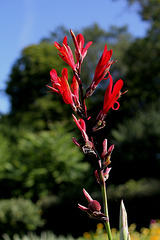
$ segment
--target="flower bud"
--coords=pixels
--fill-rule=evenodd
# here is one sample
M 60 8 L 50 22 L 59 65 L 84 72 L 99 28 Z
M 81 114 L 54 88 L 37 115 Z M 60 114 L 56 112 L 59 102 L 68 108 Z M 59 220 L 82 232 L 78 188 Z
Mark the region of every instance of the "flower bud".
M 95 200 L 92 200 L 88 205 L 89 210 L 92 212 L 96 211 L 99 212 L 101 210 L 101 206 L 99 202 Z
M 120 236 L 120 240 L 129 240 L 130 238 L 129 232 L 128 231 L 128 227 L 127 214 L 123 201 L 124 200 L 121 200 L 120 215 L 119 224 Z

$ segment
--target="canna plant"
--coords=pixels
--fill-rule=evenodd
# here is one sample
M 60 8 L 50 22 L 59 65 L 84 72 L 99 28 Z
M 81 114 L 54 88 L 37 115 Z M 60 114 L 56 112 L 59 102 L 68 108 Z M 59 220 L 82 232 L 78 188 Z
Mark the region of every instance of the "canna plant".
M 120 106 L 119 99 L 124 92 L 122 92 L 123 80 L 119 79 L 114 85 L 110 71 L 111 65 L 116 61 L 111 60 L 112 54 L 112 50 L 108 50 L 106 45 L 96 67 L 93 79 L 91 83 L 85 91 L 83 87 L 83 83 L 81 77 L 81 68 L 83 61 L 87 54 L 88 49 L 92 44 L 91 40 L 84 47 L 84 38 L 82 34 L 75 35 L 71 29 L 70 31 L 75 48 L 74 55 L 67 41 L 67 36 L 64 37 L 62 45 L 54 41 L 54 46 L 58 49 L 59 55 L 62 59 L 65 62 L 70 66 L 73 71 L 73 76 L 71 85 L 69 85 L 67 68 L 63 68 L 61 76 L 57 75 L 56 69 L 52 69 L 50 72 L 51 86 L 47 85 L 51 91 L 61 95 L 65 104 L 70 105 L 73 110 L 74 114 L 72 114 L 75 125 L 77 126 L 81 133 L 84 143 L 80 144 L 74 137 L 73 142 L 83 153 L 88 155 L 94 159 L 96 168 L 95 171 L 95 178 L 101 189 L 103 202 L 103 212 L 100 203 L 92 198 L 84 188 L 83 191 L 84 195 L 88 203 L 87 207 L 78 204 L 78 208 L 87 213 L 92 218 L 103 222 L 106 229 L 107 235 L 109 240 L 112 240 L 112 237 L 109 219 L 107 199 L 106 182 L 109 176 L 111 169 L 109 166 L 111 162 L 111 155 L 114 148 L 114 144 L 108 148 L 107 143 L 107 139 L 104 139 L 103 144 L 103 149 L 102 153 L 99 153 L 96 148 L 94 142 L 93 133 L 105 127 L 105 120 L 110 109 L 118 110 Z M 108 80 L 108 85 L 105 92 L 103 106 L 98 115 L 94 120 L 95 124 L 92 126 L 88 123 L 92 116 L 88 116 L 86 103 L 86 99 L 93 95 L 97 87 L 103 79 Z M 121 201 L 120 214 L 120 240 L 130 240 L 128 229 L 127 216 L 123 201 Z

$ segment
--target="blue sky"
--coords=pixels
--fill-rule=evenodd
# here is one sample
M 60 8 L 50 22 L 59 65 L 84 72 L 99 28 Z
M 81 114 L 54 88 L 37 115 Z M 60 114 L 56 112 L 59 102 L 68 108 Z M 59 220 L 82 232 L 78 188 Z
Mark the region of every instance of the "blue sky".
M 50 33 L 55 30 L 58 26 L 63 25 L 68 29 L 76 30 L 80 30 L 85 27 L 90 26 L 94 23 L 96 23 L 105 30 L 108 30 L 111 25 L 121 26 L 128 25 L 129 32 L 133 34 L 136 37 L 143 37 L 147 29 L 147 24 L 141 20 L 137 13 L 138 9 L 138 5 L 135 4 L 130 8 L 126 0 L 81 0 L 79 1 L 71 0 L 0 0 L 0 21 L 1 27 L 0 50 L 1 61 L 0 62 L 0 113 L 5 113 L 9 111 L 9 100 L 3 91 L 6 86 L 6 82 L 10 73 L 13 64 L 20 55 L 23 48 L 31 44 L 36 44 L 44 37 L 48 37 Z

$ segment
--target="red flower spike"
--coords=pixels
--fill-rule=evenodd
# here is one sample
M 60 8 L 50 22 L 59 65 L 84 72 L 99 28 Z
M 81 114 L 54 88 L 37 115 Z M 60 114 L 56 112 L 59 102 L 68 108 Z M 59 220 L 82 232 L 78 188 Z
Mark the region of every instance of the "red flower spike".
M 79 204 L 78 203 L 78 208 L 79 208 L 83 211 L 88 212 L 86 213 L 90 216 L 89 217 L 99 220 L 106 221 L 107 219 L 106 215 L 102 213 L 101 213 L 100 209 L 101 211 L 101 206 L 99 202 L 97 200 L 93 200 L 90 195 L 89 195 L 85 189 L 83 189 L 84 194 L 88 202 L 88 207 L 83 206 Z
M 53 69 L 50 71 L 50 75 L 52 84 L 52 87 L 47 85 L 52 91 L 62 95 L 62 97 L 64 101 L 66 104 L 70 104 L 74 111 L 76 111 L 76 108 L 73 99 L 73 95 L 69 86 L 68 81 L 68 72 L 66 68 L 65 67 L 62 71 L 62 77 L 58 77 L 57 73 L 55 69 Z
M 105 45 L 103 53 L 96 67 L 96 68 L 93 80 L 91 84 L 87 90 L 86 89 L 86 94 L 85 96 L 86 98 L 92 95 L 97 86 L 100 82 L 101 80 L 105 78 L 105 77 L 109 71 L 110 67 L 114 62 L 111 60 L 110 59 L 112 55 L 112 50 L 107 51 L 107 45 Z
M 75 72 L 76 70 L 76 63 L 75 65 L 73 54 L 71 48 L 68 46 L 67 41 L 67 36 L 65 36 L 63 40 L 62 47 L 59 43 L 55 42 L 54 41 L 54 45 L 59 51 L 60 52 L 59 55 Z
M 91 46 L 92 42 L 93 41 L 88 42 L 84 48 L 84 38 L 82 34 L 78 34 L 77 37 L 75 35 L 71 29 L 70 31 L 75 47 L 75 54 L 77 62 L 81 62 L 82 63 L 87 53 L 88 48 Z

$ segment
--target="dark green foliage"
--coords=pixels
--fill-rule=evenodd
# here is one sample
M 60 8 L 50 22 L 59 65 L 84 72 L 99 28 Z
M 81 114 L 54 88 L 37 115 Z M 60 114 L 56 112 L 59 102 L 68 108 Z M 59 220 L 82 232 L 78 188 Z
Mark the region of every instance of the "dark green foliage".
M 125 201 L 134 198 L 142 198 L 156 196 L 160 195 L 159 191 L 160 187 L 160 181 L 159 179 L 149 178 L 141 178 L 140 180 L 136 181 L 133 179 L 131 179 L 124 184 L 119 184 L 118 186 L 110 185 L 108 189 L 108 194 L 110 199 L 114 200 L 115 198 L 121 200 L 121 199 L 125 199 Z
M 114 139 L 114 143 L 116 144 L 116 148 L 114 158 L 113 167 L 115 168 L 113 172 L 114 176 L 118 175 L 119 176 L 117 180 L 119 183 L 125 181 L 130 178 L 137 179 L 144 177 L 159 178 L 160 160 L 159 156 L 160 150 L 159 152 L 160 146 L 160 128 L 159 124 L 160 120 L 160 110 L 150 105 L 150 108 L 143 112 L 139 112 L 136 117 L 126 121 L 122 123 L 124 124 L 119 124 L 116 130 L 112 130 L 112 135 Z M 119 168 L 121 169 L 119 174 Z
M 83 181 L 85 173 L 89 169 L 89 165 L 81 160 L 83 156 L 78 149 L 74 145 L 72 141 L 72 136 L 73 134 L 65 132 L 65 125 L 57 122 L 58 123 L 50 124 L 50 130 L 43 130 L 35 133 L 25 130 L 16 132 L 17 136 L 16 141 L 12 143 L 5 138 L 1 138 L 2 146 L 1 164 L 0 179 L 0 186 L 2 187 L 5 180 L 5 185 L 8 185 L 8 189 L 5 190 L 7 197 L 9 193 L 17 196 L 22 194 L 31 198 L 34 199 L 50 194 L 54 194 L 56 195 L 66 191 L 68 186 L 78 186 L 80 181 Z M 5 152 L 8 153 L 5 157 Z M 3 197 L 4 192 L 1 196 Z M 10 144 L 11 148 L 9 149 Z
M 4 234 L 5 233 L 10 235 L 11 236 L 15 233 L 24 234 L 28 232 L 29 231 L 33 231 L 44 224 L 44 222 L 41 218 L 41 210 L 37 205 L 33 204 L 30 200 L 21 198 L 10 198 L 12 199 L 8 199 L 0 200 L 0 235 Z

